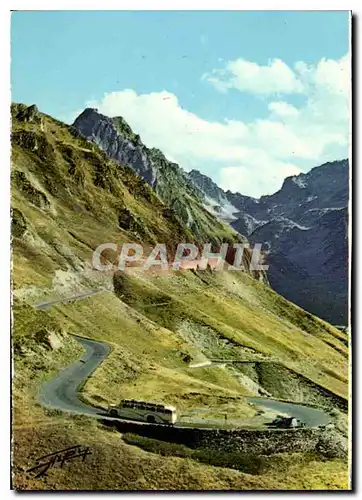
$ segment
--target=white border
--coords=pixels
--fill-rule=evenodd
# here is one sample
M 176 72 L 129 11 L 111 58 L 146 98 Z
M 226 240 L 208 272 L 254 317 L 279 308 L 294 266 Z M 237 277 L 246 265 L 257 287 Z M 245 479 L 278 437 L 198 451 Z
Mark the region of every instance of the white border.
M 266 0 L 253 0 L 251 7 L 245 2 L 238 0 L 174 0 L 160 0 L 151 3 L 149 0 L 123 0 L 119 1 L 111 0 L 103 0 L 101 4 L 87 0 L 66 0 L 62 1 L 56 0 L 50 4 L 44 0 L 33 0 L 30 5 L 28 0 L 17 0 L 9 3 L 12 10 L 221 10 L 282 10 L 289 11 L 294 10 L 298 11 L 315 10 L 348 10 L 352 9 L 351 3 L 358 7 L 358 1 L 353 1 L 346 5 L 346 2 L 341 0 L 310 0 L 290 2 L 280 0 L 274 1 L 272 5 Z
M 46 0 L 39 0 L 31 2 L 24 0 L 18 0 L 11 2 L 6 1 L 1 4 L 0 29 L 2 72 L 0 99 L 2 108 L 1 133 L 2 160 L 0 170 L 1 179 L 0 184 L 0 200 L 2 212 L 1 225 L 2 232 L 1 259 L 1 298 L 2 338 L 1 360 L 0 364 L 2 379 L 1 432 L 2 452 L 0 456 L 0 479 L 1 491 L 5 497 L 13 494 L 9 491 L 10 479 L 10 469 L 9 458 L 10 454 L 9 391 L 4 391 L 5 381 L 10 382 L 10 352 L 9 335 L 10 319 L 9 296 L 10 292 L 9 275 L 10 271 L 9 228 L 9 204 L 10 200 L 9 181 L 9 129 L 10 75 L 9 71 L 10 63 L 9 43 L 10 37 L 10 21 L 9 10 L 301 10 L 344 10 L 351 9 L 357 15 L 360 3 L 354 0 L 346 5 L 346 1 L 306 0 L 299 2 L 274 1 L 272 5 L 266 0 L 253 0 L 251 9 L 246 9 L 249 5 L 239 0 L 208 1 L 190 0 L 159 1 L 152 5 L 146 0 L 127 0 L 119 1 L 103 0 L 101 4 L 95 2 L 75 0 L 53 1 L 51 5 Z M 353 256 L 355 269 L 358 275 L 355 285 L 356 293 L 361 282 L 361 268 L 356 266 L 357 251 L 359 240 L 357 232 L 355 249 Z M 354 174 L 353 179 L 357 184 L 356 194 L 362 192 L 361 185 L 361 175 L 357 176 L 357 153 L 354 159 Z M 357 40 L 358 46 L 354 47 L 355 53 L 354 57 L 356 65 L 355 71 L 355 85 L 360 82 L 357 59 L 359 63 L 359 40 Z M 354 338 L 354 357 L 357 367 L 360 353 L 356 337 L 360 334 L 355 327 Z M 356 231 L 360 220 L 360 214 L 361 205 L 356 198 L 355 203 L 355 211 Z M 356 110 L 360 111 L 360 104 L 357 99 L 353 102 L 354 114 L 359 114 Z M 360 133 L 357 128 L 355 138 L 356 144 L 360 144 Z M 354 472 L 356 485 L 360 469 L 356 470 L 357 462 Z M 317 498 L 318 493 L 309 493 L 309 498 Z M 356 317 L 358 316 L 359 304 L 355 302 Z M 99 493 L 94 496 L 102 498 L 105 494 Z M 358 372 L 355 386 L 358 387 L 359 377 Z M 294 494 L 282 495 L 287 497 Z M 353 402 L 357 406 L 358 400 Z M 357 29 L 355 25 L 355 38 Z

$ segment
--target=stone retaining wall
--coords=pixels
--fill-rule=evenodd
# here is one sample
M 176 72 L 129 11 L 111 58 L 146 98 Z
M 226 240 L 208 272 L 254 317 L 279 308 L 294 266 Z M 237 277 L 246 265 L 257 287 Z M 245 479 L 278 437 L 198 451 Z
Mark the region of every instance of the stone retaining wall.
M 267 454 L 286 452 L 303 452 L 315 450 L 322 432 L 319 428 L 274 430 L 220 429 L 181 427 L 167 426 L 135 422 L 115 421 L 103 421 L 105 425 L 114 427 L 123 433 L 133 433 L 159 440 L 183 444 L 191 448 L 206 448 L 231 452 L 239 452 L 245 454 Z

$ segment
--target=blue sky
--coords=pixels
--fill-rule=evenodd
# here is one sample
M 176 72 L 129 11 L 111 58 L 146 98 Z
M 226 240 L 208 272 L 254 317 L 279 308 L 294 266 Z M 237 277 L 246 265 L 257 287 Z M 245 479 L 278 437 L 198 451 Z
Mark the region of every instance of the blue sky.
M 206 11 L 170 12 L 55 11 L 51 12 L 16 12 L 12 14 L 11 52 L 12 100 L 29 104 L 36 103 L 40 110 L 69 122 L 89 103 L 107 114 L 122 114 L 148 145 L 159 147 L 171 158 L 187 169 L 198 168 L 224 187 L 256 196 L 277 190 L 285 176 L 304 171 L 327 160 L 347 156 L 348 114 L 345 109 L 346 85 L 346 57 L 348 46 L 348 12 L 292 12 L 274 11 L 248 12 L 236 11 L 226 12 Z M 316 134 L 321 140 L 316 144 Z

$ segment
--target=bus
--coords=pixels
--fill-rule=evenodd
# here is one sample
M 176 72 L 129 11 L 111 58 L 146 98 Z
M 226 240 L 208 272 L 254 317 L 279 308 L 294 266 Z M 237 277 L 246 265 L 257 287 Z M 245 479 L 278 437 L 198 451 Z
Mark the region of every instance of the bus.
M 118 404 L 113 404 L 109 405 L 108 412 L 110 416 L 114 417 L 148 422 L 149 423 L 165 424 L 172 425 L 177 421 L 177 414 L 176 409 L 174 406 L 148 402 L 124 399 Z

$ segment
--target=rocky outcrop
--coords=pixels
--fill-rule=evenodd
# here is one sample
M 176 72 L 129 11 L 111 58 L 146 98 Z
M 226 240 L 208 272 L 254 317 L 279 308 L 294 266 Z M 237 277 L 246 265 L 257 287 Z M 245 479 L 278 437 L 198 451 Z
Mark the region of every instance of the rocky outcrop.
M 15 169 L 12 173 L 12 180 L 17 187 L 23 194 L 26 199 L 34 205 L 40 208 L 46 208 L 50 206 L 50 203 L 45 193 L 36 188 L 33 184 L 28 178 L 24 172 Z
M 330 428 L 324 430 L 321 434 L 315 450 L 325 457 L 329 459 L 339 458 L 340 459 L 344 459 L 348 457 L 348 441 L 347 437 L 338 432 L 334 428 Z
M 227 238 L 240 241 L 239 235 L 229 226 L 225 226 L 222 217 L 215 217 L 215 213 L 205 208 L 207 204 L 203 192 L 195 186 L 191 178 L 179 165 L 167 159 L 161 151 L 155 148 L 148 148 L 143 144 L 139 135 L 135 134 L 122 117 L 110 118 L 100 113 L 95 109 L 88 108 L 77 117 L 73 124 L 72 129 L 99 146 L 108 157 L 133 170 L 153 188 L 166 206 L 173 210 L 182 223 L 184 223 L 197 240 L 219 244 Z
M 201 192 L 217 203 L 221 204 L 227 201 L 224 191 L 215 183 L 207 176 L 201 173 L 197 170 L 192 170 L 187 174 L 189 179 L 200 188 Z
M 146 229 L 141 220 L 134 215 L 131 211 L 126 208 L 120 210 L 118 218 L 119 227 L 125 230 L 134 233 L 137 237 L 142 239 L 148 233 Z
M 154 166 L 148 157 L 145 148 L 141 142 L 129 134 L 122 134 L 119 127 L 121 122 L 119 118 L 113 119 L 99 113 L 94 109 L 88 108 L 78 116 L 73 125 L 78 130 L 88 139 L 95 143 L 111 158 L 124 165 L 130 166 L 134 171 L 148 182 L 152 187 L 155 184 L 157 172 Z
M 200 195 L 204 200 L 204 205 L 207 210 L 221 220 L 228 222 L 236 220 L 235 214 L 238 213 L 238 209 L 228 200 L 225 192 L 207 176 L 196 170 L 191 170 L 187 175 L 190 180 L 200 189 Z M 246 234 L 246 231 L 238 231 L 242 234 Z
M 11 210 L 11 233 L 13 237 L 16 237 L 21 238 L 27 230 L 27 226 L 26 221 L 21 211 L 15 208 Z
M 18 103 L 20 104 L 14 104 L 12 108 L 12 113 L 13 117 L 19 121 L 40 125 L 42 126 L 42 116 L 38 109 L 36 105 L 27 106 L 24 104 Z
M 142 142 L 139 135 L 133 133 L 132 130 L 122 117 L 110 118 L 99 113 L 94 109 L 87 108 L 78 116 L 73 125 L 84 137 L 95 143 L 105 152 L 107 156 L 132 169 L 150 185 L 155 189 L 162 199 L 166 199 L 166 202 L 176 199 L 187 191 L 191 195 L 195 197 L 199 194 L 183 170 L 176 164 L 168 160 L 161 151 L 155 148 L 147 148 Z M 185 209 L 186 218 L 187 213 Z

